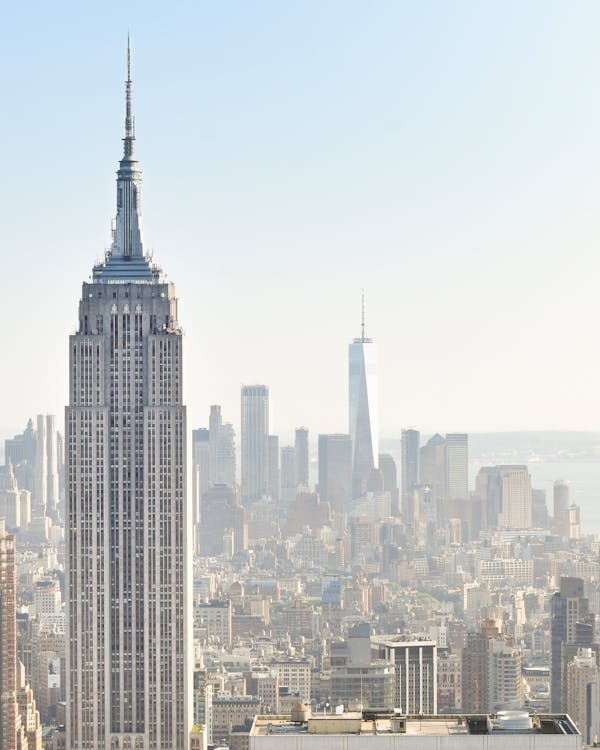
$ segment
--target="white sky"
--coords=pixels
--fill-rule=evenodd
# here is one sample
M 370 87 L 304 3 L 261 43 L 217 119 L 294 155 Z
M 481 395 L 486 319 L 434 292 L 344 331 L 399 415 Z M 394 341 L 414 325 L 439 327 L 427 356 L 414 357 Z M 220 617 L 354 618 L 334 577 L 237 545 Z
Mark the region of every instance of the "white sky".
M 383 435 L 397 434 L 404 425 L 442 431 L 501 429 L 595 429 L 600 423 L 598 321 L 600 154 L 600 5 L 596 2 L 357 2 L 308 0 L 300 4 L 273 2 L 142 4 L 13 4 L 4 8 L 0 36 L 4 113 L 0 126 L 3 148 L 0 210 L 4 313 L 0 409 L 2 431 L 23 427 L 28 416 L 43 411 L 61 413 L 67 397 L 67 336 L 75 327 L 80 284 L 108 244 L 110 222 L 115 212 L 115 172 L 121 151 L 126 33 L 131 29 L 134 52 L 134 92 L 146 243 L 178 288 L 181 321 L 187 333 L 187 395 L 191 427 L 207 423 L 210 403 L 222 403 L 225 418 L 238 425 L 240 383 L 267 382 L 272 396 L 272 430 L 289 436 L 295 425 L 306 424 L 312 432 L 347 430 L 347 344 L 360 330 L 360 287 L 367 291 L 367 332 L 377 340 L 380 354 L 380 424 Z

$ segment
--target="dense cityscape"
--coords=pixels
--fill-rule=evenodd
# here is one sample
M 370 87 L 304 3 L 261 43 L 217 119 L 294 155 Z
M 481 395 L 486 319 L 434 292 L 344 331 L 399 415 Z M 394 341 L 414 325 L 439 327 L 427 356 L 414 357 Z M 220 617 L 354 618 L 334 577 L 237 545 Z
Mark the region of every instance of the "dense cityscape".
M 349 420 L 334 433 L 317 434 L 310 425 L 290 425 L 290 445 L 271 432 L 269 384 L 242 384 L 238 415 L 212 404 L 204 425 L 188 425 L 183 386 L 184 339 L 175 287 L 145 247 L 141 223 L 141 171 L 136 157 L 130 52 L 128 48 L 124 145 L 117 175 L 116 215 L 110 248 L 81 287 L 77 330 L 68 339 L 69 400 L 64 414 L 23 414 L 23 430 L 5 442 L 0 478 L 0 750 L 160 750 L 350 748 L 573 748 L 598 745 L 600 734 L 600 541 L 586 530 L 586 515 L 571 493 L 570 477 L 557 475 L 550 488 L 533 486 L 529 461 L 479 464 L 471 479 L 470 435 L 464 432 L 421 433 L 416 427 L 399 428 L 396 440 L 380 440 L 377 342 L 368 320 L 368 295 L 357 290 L 357 337 L 348 343 L 347 378 Z

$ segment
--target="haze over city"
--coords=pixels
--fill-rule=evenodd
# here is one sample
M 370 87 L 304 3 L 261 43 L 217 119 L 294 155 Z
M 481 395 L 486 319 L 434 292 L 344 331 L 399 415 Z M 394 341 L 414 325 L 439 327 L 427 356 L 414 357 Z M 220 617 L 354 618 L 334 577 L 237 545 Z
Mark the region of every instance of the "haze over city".
M 600 160 L 596 146 L 600 123 L 597 87 L 600 53 L 596 40 L 600 11 L 596 3 L 516 2 L 485 4 L 310 2 L 298 4 L 257 3 L 100 6 L 14 4 L 3 11 L 0 59 L 6 71 L 2 92 L 10 113 L 0 124 L 6 178 L 0 188 L 6 309 L 12 312 L 2 340 L 14 364 L 1 372 L 3 424 L 9 433 L 38 411 L 61 413 L 67 396 L 66 334 L 75 328 L 78 285 L 110 243 L 116 143 L 120 137 L 123 46 L 129 29 L 135 47 L 137 142 L 144 172 L 144 241 L 177 285 L 186 337 L 186 394 L 192 422 L 199 422 L 215 401 L 238 423 L 240 383 L 270 383 L 273 427 L 283 433 L 301 422 L 323 431 L 347 429 L 346 346 L 359 333 L 361 287 L 366 291 L 367 331 L 379 344 L 381 434 L 398 436 L 400 427 L 415 424 L 427 430 L 595 429 L 600 422 L 600 405 L 596 396 L 600 358 L 594 345 Z
M 0 750 L 435 750 L 582 750 L 600 746 L 600 418 L 597 329 L 599 5 L 590 3 L 341 2 L 178 4 L 11 6 L 0 34 L 7 116 L 0 123 L 5 152 L 0 190 L 6 313 L 0 430 Z

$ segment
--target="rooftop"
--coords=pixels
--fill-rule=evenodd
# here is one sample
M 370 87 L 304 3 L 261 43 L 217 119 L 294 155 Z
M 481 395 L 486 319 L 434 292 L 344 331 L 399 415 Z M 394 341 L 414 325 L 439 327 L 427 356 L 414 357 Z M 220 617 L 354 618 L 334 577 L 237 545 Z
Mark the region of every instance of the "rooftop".
M 505 735 L 535 735 L 544 734 L 567 735 L 579 735 L 576 726 L 567 714 L 528 714 L 524 712 L 502 712 L 490 715 L 441 715 L 416 717 L 362 711 L 340 714 L 316 715 L 303 722 L 292 722 L 289 716 L 273 715 L 256 716 L 250 736 L 311 734 L 330 735 L 380 735 L 401 734 L 412 736 L 487 735 L 492 734 Z

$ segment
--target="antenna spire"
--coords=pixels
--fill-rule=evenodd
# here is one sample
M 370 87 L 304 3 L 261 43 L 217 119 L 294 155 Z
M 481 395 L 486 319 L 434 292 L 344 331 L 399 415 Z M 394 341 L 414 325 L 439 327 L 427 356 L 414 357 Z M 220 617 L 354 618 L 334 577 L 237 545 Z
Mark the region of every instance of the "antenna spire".
M 125 83 L 126 99 L 125 137 L 124 140 L 124 158 L 130 158 L 133 156 L 135 136 L 135 119 L 132 113 L 132 91 L 131 68 L 131 59 L 130 38 L 128 33 L 127 46 L 127 79 Z
M 364 289 L 365 288 L 361 289 L 362 305 L 361 329 L 361 335 L 362 343 L 366 342 L 365 341 L 365 296 Z

